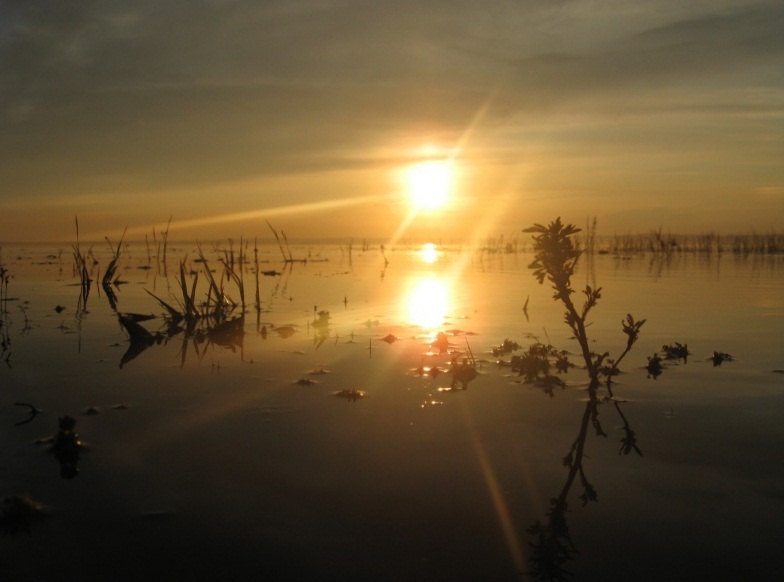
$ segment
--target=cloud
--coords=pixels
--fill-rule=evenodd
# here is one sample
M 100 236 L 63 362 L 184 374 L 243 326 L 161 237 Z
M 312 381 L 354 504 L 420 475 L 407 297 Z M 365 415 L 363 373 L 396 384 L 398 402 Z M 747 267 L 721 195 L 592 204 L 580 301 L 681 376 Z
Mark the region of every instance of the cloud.
M 258 177 L 387 167 L 399 153 L 388 154 L 390 146 L 429 136 L 446 145 L 458 143 L 470 126 L 474 141 L 465 141 L 466 151 L 479 150 L 484 164 L 499 172 L 513 172 L 521 157 L 554 172 L 530 174 L 550 183 L 541 189 L 568 189 L 564 175 L 598 180 L 584 187 L 594 192 L 620 181 L 656 189 L 650 177 L 663 168 L 680 180 L 682 166 L 697 174 L 752 152 L 758 165 L 770 164 L 779 134 L 770 120 L 781 119 L 784 9 L 780 3 L 721 0 L 687 3 L 663 0 L 642 3 L 524 0 L 468 1 L 251 0 L 93 1 L 66 4 L 53 0 L 4 2 L 0 16 L 0 66 L 5 73 L 0 95 L 0 177 L 6 196 L 199 189 Z M 768 170 L 761 183 L 779 184 L 780 170 Z
M 747 86 L 752 76 L 756 85 L 782 87 L 782 77 L 776 72 L 784 63 L 784 5 L 765 3 L 671 22 L 571 51 L 542 50 L 511 62 L 517 73 L 505 98 L 507 107 L 515 109 L 510 103 L 517 100 L 517 110 L 553 110 L 566 103 L 573 104 L 582 100 L 609 96 L 612 103 L 618 100 L 638 100 L 646 104 L 649 95 L 678 86 L 681 92 L 706 93 L 718 87 Z

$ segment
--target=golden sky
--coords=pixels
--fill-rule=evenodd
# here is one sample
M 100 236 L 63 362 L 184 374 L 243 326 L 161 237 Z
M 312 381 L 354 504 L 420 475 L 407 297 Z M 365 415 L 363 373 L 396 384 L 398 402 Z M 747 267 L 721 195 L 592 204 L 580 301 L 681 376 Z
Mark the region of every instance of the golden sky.
M 782 231 L 784 221 L 784 5 L 780 1 L 712 0 L 708 1 L 408 0 L 204 0 L 64 2 L 32 0 L 0 3 L 0 241 L 72 241 L 76 214 L 84 237 L 116 236 L 127 226 L 133 238 L 161 229 L 172 215 L 172 238 L 269 237 L 265 218 L 294 238 L 335 237 L 340 239 L 408 237 L 454 239 L 517 234 L 522 228 L 560 216 L 579 225 L 595 215 L 601 234 L 644 232 L 661 227 L 672 233 Z M 451 167 L 447 199 L 437 209 L 410 203 L 412 169 L 428 159 Z

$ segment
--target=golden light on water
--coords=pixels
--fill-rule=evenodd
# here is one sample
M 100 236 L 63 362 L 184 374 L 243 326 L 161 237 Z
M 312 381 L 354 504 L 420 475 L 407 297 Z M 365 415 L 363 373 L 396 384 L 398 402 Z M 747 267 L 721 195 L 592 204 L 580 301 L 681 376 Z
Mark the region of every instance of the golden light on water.
M 437 249 L 435 244 L 431 243 L 425 243 L 419 253 L 419 255 L 423 262 L 430 264 L 435 263 L 438 259 L 439 253 Z
M 430 333 L 442 325 L 451 307 L 451 289 L 447 282 L 433 275 L 427 275 L 420 278 L 413 280 L 404 297 L 404 312 L 407 323 L 418 326 Z
M 453 182 L 453 167 L 450 160 L 429 160 L 414 164 L 407 169 L 406 176 L 406 185 L 412 206 L 418 210 L 432 211 L 440 209 L 448 202 Z

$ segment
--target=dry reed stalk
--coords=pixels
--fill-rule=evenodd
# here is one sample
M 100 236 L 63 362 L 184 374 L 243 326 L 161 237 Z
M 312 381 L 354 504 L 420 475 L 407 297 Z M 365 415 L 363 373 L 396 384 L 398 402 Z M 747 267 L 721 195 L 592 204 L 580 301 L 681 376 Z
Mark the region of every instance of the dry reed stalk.
M 280 250 L 283 256 L 284 262 L 289 262 L 285 252 L 278 233 L 272 225 L 266 220 L 268 226 L 272 232 L 278 244 Z
M 75 215 L 76 237 L 76 243 L 72 245 L 75 267 L 80 279 L 81 293 L 79 303 L 80 308 L 86 308 L 86 304 L 89 294 L 92 281 L 90 277 L 87 258 L 91 251 L 90 249 L 87 254 L 83 253 L 80 247 L 79 234 L 79 228 L 78 217 Z
M 254 256 L 255 278 L 255 306 L 258 314 L 261 310 L 260 293 L 259 267 L 258 252 L 257 240 L 258 239 L 254 238 Z
M 165 272 L 166 266 L 167 251 L 168 245 L 168 240 L 170 225 L 173 217 L 171 215 L 168 221 L 166 230 L 161 233 L 162 241 L 163 243 L 162 262 Z
M 108 286 L 117 281 L 113 278 L 116 272 L 117 265 L 120 255 L 122 242 L 127 231 L 127 227 L 126 227 L 120 240 L 117 245 L 116 250 L 112 245 L 107 236 L 106 240 L 113 252 L 113 256 L 109 264 L 102 280 L 103 286 Z
M 223 304 L 223 293 L 222 286 L 218 286 L 211 271 L 210 272 L 209 264 L 200 246 L 197 243 L 197 251 L 206 276 L 208 280 L 208 291 L 207 295 L 206 308 L 209 313 L 211 310 L 213 315 L 218 315 Z M 214 308 L 210 309 L 213 302 L 212 298 L 214 294 L 215 299 L 214 302 Z
M 242 269 L 240 269 L 240 274 L 238 275 L 235 269 L 233 269 L 231 265 L 225 261 L 223 261 L 225 271 L 224 273 L 228 279 L 231 279 L 237 286 L 239 290 L 242 309 L 244 313 L 246 305 L 245 302 L 245 297 L 244 280 L 242 274 Z
M 195 291 L 198 278 L 198 272 L 196 272 L 190 293 L 188 290 L 185 273 L 185 262 L 184 260 L 180 262 L 180 276 L 178 280 L 183 299 L 184 318 L 187 320 L 192 321 L 199 318 L 200 314 L 195 303 Z

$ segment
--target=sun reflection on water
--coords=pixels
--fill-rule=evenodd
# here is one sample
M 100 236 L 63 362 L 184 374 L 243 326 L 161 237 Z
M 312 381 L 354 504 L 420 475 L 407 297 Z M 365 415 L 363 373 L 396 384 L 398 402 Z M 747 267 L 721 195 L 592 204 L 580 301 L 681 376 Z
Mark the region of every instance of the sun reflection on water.
M 427 332 L 432 333 L 443 324 L 451 306 L 451 289 L 447 282 L 432 274 L 413 280 L 404 297 L 404 312 L 407 323 L 418 326 Z
M 426 243 L 418 253 L 423 262 L 430 264 L 434 263 L 438 260 L 439 254 L 435 244 L 431 243 Z

